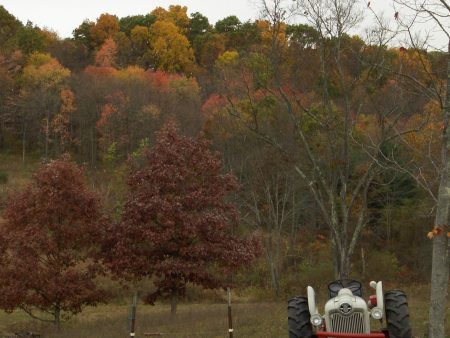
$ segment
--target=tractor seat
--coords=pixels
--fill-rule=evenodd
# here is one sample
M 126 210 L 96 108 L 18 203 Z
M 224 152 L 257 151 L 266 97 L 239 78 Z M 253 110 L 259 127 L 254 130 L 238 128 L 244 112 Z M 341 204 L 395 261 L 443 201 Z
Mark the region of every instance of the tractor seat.
M 355 280 L 349 279 L 345 279 L 341 280 L 337 280 L 333 282 L 328 285 L 329 297 L 330 299 L 336 297 L 338 294 L 339 290 L 346 288 L 352 291 L 353 295 L 360 297 L 362 297 L 362 286 L 360 282 Z

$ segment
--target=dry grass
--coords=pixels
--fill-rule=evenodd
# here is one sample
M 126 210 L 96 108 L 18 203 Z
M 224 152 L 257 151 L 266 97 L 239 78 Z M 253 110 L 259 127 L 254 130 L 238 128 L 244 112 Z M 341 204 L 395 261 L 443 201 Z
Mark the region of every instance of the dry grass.
M 178 338 L 211 338 L 228 337 L 227 310 L 227 304 L 180 304 L 175 321 L 171 319 L 169 305 L 161 304 L 156 306 L 138 305 L 136 335 L 142 338 L 144 333 L 163 333 L 162 337 Z M 10 315 L 4 314 L 0 315 L 0 329 L 2 333 L 13 332 L 23 328 L 43 333 L 44 337 L 49 338 L 63 337 L 68 338 L 113 338 L 125 337 L 129 335 L 128 327 L 129 307 L 125 305 L 110 305 L 88 308 L 82 313 L 64 324 L 60 332 L 55 332 L 51 326 L 41 324 L 27 318 L 24 314 L 17 312 Z M 270 338 L 287 337 L 287 315 L 285 302 L 259 302 L 257 303 L 243 303 L 233 304 L 233 319 L 235 332 L 234 337 L 257 338 Z M 428 303 L 426 299 L 429 293 L 429 288 L 424 286 L 415 286 L 407 289 L 409 300 L 414 337 L 425 337 L 428 312 Z M 447 328 L 446 336 L 450 338 L 450 328 Z
M 163 333 L 162 337 L 205 338 L 211 338 L 228 337 L 227 310 L 226 304 L 192 304 L 188 305 L 180 305 L 175 320 L 170 319 L 170 306 L 161 305 L 153 307 L 148 305 L 138 305 L 136 336 L 142 338 L 144 333 Z M 88 309 L 65 324 L 60 332 L 55 332 L 50 326 L 43 326 L 38 323 L 24 320 L 19 314 L 13 314 L 15 325 L 5 325 L 8 327 L 5 333 L 20 329 L 39 331 L 49 338 L 59 337 L 72 338 L 116 338 L 129 336 L 128 325 L 129 306 L 120 306 L 107 305 Z M 235 337 L 286 337 L 286 314 L 285 305 L 280 303 L 258 303 L 256 304 L 237 304 L 233 306 Z M 7 320 L 3 315 L 0 321 Z M 22 327 L 18 325 L 21 321 Z

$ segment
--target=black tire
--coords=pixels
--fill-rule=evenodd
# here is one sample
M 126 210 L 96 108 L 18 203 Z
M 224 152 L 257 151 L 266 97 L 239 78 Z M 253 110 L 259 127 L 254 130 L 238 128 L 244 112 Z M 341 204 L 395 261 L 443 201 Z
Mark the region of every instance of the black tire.
M 387 328 L 389 333 L 389 338 L 412 338 L 412 331 L 410 321 L 409 312 L 406 293 L 396 290 L 392 290 L 394 291 L 389 291 L 384 294 L 385 309 L 386 315 Z
M 288 318 L 289 338 L 309 338 L 313 337 L 312 325 L 310 321 L 310 315 L 308 305 L 308 301 L 306 297 L 296 297 L 288 301 Z

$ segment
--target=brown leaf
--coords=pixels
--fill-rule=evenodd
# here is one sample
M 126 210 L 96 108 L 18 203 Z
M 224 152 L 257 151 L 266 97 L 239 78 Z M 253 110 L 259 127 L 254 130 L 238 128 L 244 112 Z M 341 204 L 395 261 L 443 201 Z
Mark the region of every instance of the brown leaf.
M 432 231 L 427 234 L 427 236 L 429 239 L 433 239 L 436 236 L 442 235 L 443 233 L 443 227 L 439 226 L 434 226 Z

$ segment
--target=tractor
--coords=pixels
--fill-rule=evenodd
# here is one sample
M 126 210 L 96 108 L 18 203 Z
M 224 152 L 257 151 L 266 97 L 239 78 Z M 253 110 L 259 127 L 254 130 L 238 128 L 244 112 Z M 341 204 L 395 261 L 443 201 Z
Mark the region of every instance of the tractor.
M 382 282 L 370 281 L 370 286 L 374 291 L 367 302 L 362 297 L 362 287 L 360 282 L 353 280 L 337 280 L 328 285 L 329 300 L 325 304 L 324 315 L 320 314 L 317 307 L 315 291 L 311 286 L 307 286 L 307 297 L 298 296 L 288 301 L 288 316 L 289 338 L 412 338 L 412 335 L 406 294 L 398 290 L 384 292 Z M 371 322 L 379 321 L 378 330 L 371 327 Z

